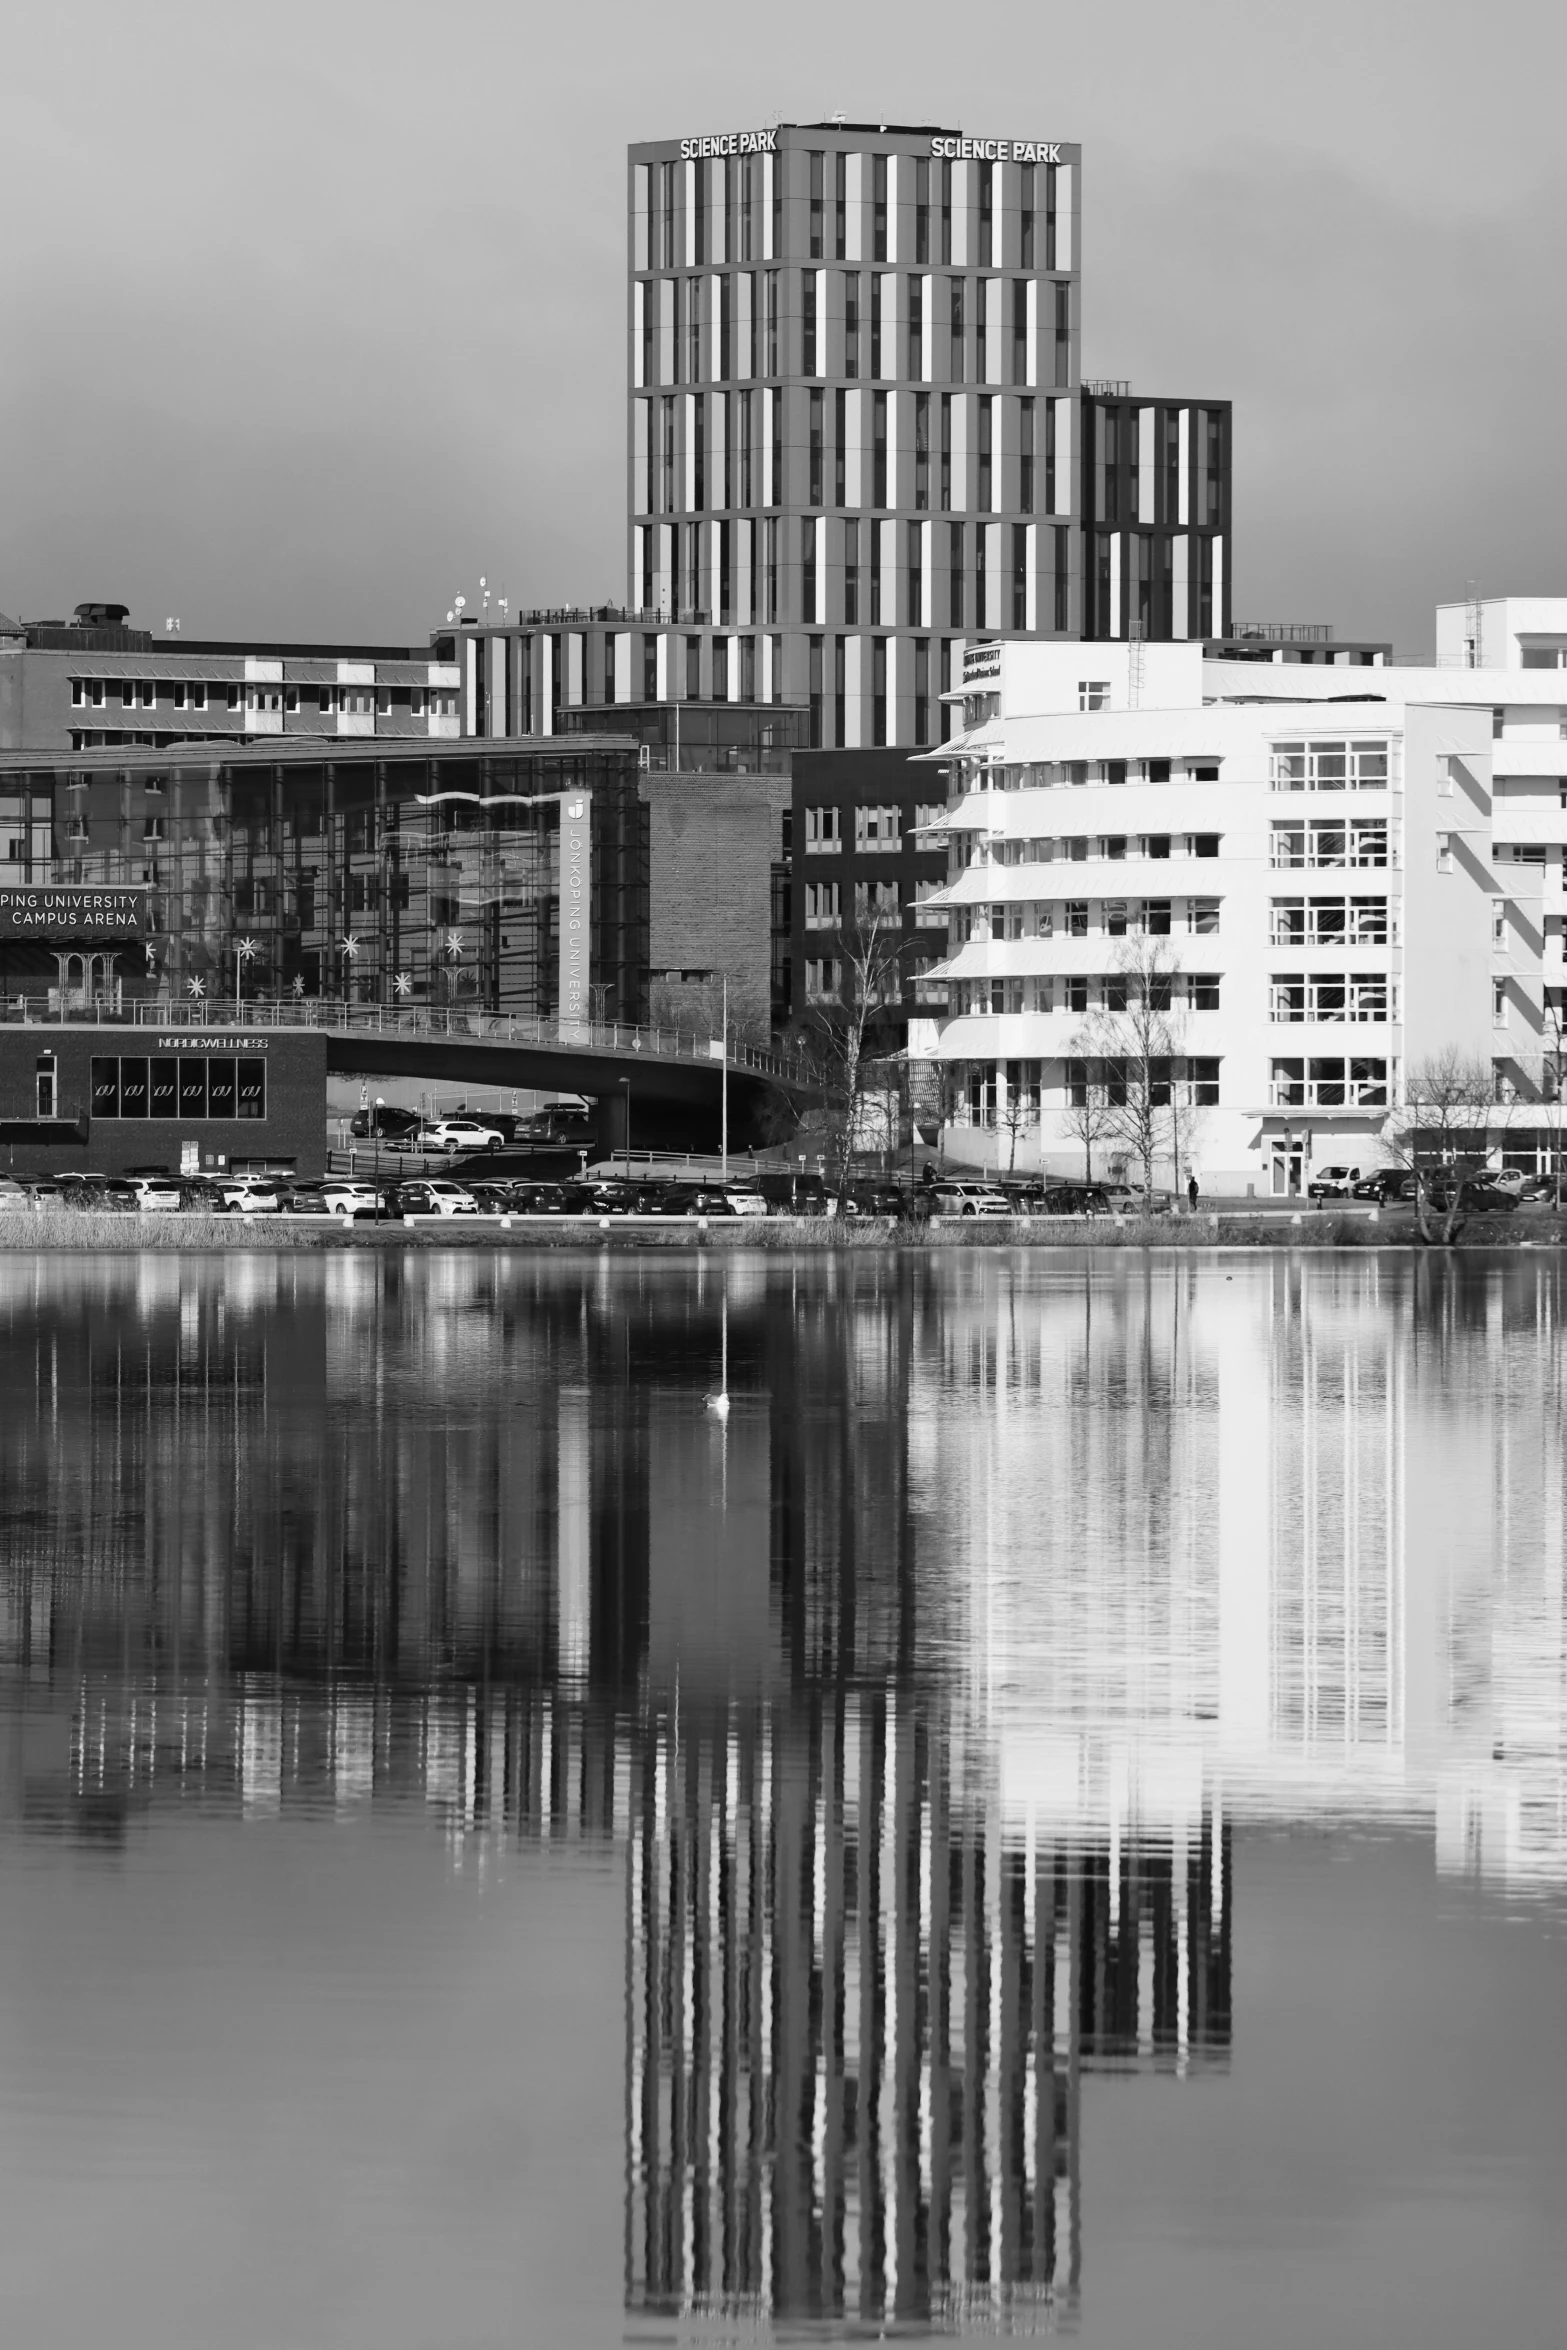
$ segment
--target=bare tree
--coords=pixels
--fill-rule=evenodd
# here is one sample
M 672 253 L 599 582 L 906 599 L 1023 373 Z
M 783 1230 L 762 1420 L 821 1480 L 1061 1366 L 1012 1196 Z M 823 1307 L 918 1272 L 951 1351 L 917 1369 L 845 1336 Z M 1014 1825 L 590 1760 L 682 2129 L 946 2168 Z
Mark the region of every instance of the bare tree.
M 1105 1135 L 1121 1144 L 1140 1165 L 1144 1193 L 1152 1195 L 1154 1162 L 1167 1153 L 1173 1156 L 1177 1141 L 1175 1061 L 1183 1041 L 1183 1024 L 1174 1004 L 1178 965 L 1163 939 L 1128 940 L 1117 956 L 1115 971 L 1105 984 L 1105 1003 L 1088 1028 L 1105 1087 Z
M 1465 1184 L 1487 1164 L 1490 1130 L 1499 1118 L 1494 1067 L 1490 1061 L 1449 1047 L 1422 1062 L 1407 1078 L 1404 1101 L 1392 1118 L 1389 1146 L 1395 1161 L 1409 1169 L 1416 1178 L 1416 1213 L 1421 1239 L 1429 1244 L 1450 1245 L 1462 1230 Z
M 1069 1067 L 1068 1098 L 1065 1114 L 1066 1125 L 1085 1150 L 1085 1182 L 1093 1180 L 1093 1156 L 1095 1145 L 1104 1141 L 1111 1131 L 1109 1102 L 1101 1064 L 1097 1058 L 1098 1041 L 1091 1030 L 1079 1027 L 1068 1041 Z M 1071 1073 L 1080 1070 L 1081 1076 Z
M 999 1124 L 1008 1137 L 1008 1173 L 1015 1172 L 1018 1141 L 1030 1130 L 1038 1125 L 1037 1089 L 1032 1097 L 1023 1085 L 1013 1085 L 1009 1079 Z
M 874 1033 L 879 1012 L 901 994 L 903 953 L 906 943 L 900 921 L 874 910 L 839 933 L 839 976 L 835 1002 L 818 1007 L 805 1023 L 803 1033 L 821 1070 L 824 1138 L 836 1179 L 839 1212 L 843 1209 L 869 1075 L 876 1062 Z

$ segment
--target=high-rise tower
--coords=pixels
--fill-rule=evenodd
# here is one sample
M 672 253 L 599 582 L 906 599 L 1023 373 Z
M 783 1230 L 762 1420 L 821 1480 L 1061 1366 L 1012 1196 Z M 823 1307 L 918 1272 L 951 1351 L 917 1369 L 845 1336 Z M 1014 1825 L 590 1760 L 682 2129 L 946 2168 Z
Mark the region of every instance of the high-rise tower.
M 941 739 L 940 694 L 959 681 L 962 642 L 976 635 L 1077 635 L 1083 627 L 1078 481 L 1078 145 L 1046 139 L 969 139 L 947 129 L 833 122 L 637 144 L 630 150 L 629 419 L 629 604 L 667 621 L 658 692 L 689 691 L 693 647 L 701 693 L 809 702 L 813 741 L 826 746 L 914 745 Z

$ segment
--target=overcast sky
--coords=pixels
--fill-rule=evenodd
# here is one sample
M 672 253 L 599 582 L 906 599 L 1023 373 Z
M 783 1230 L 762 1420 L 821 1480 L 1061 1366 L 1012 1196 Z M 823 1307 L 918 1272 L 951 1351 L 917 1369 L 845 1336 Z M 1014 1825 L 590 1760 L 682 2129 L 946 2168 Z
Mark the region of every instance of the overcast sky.
M 1567 183 L 1560 128 L 1567 10 L 1527 0 L 1312 0 L 1309 6 L 1130 0 L 1087 10 L 805 1 L 742 12 L 611 0 L 569 12 L 478 0 L 449 12 L 399 0 L 273 0 L 263 9 L 157 0 L 9 1 L 0 84 L 0 609 L 43 618 L 88 597 L 125 599 L 144 625 L 178 612 L 188 633 L 420 640 L 482 572 L 520 603 L 624 595 L 624 146 L 632 139 L 822 118 L 828 112 L 1084 142 L 1084 369 L 1164 392 L 1235 400 L 1235 610 L 1429 646 L 1433 605 L 1466 592 L 1566 592 L 1563 254 Z

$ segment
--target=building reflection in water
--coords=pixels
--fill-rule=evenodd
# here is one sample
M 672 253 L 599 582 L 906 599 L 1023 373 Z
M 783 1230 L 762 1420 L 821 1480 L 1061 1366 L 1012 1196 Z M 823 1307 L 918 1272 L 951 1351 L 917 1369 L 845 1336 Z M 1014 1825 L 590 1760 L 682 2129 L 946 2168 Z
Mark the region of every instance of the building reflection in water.
M 147 1808 L 188 1803 L 258 1821 L 304 1809 L 418 1804 L 445 1828 L 455 1864 L 502 1870 L 519 1839 L 618 1848 L 626 1870 L 626 2300 L 642 2311 L 1065 2322 L 1084 2278 L 1080 2143 L 1084 2078 L 1224 2067 L 1230 2055 L 1234 1840 L 1253 1822 L 1391 1823 L 1430 1836 L 1442 1870 L 1554 1895 L 1567 1877 L 1559 1279 L 1552 1265 L 1360 1259 L 1082 1267 L 969 1252 L 945 1262 L 681 1263 L 471 1256 L 6 1261 L 0 1299 L 0 1817 L 23 1829 L 123 1841 Z M 726 1328 L 733 1413 L 725 1430 L 702 1414 Z

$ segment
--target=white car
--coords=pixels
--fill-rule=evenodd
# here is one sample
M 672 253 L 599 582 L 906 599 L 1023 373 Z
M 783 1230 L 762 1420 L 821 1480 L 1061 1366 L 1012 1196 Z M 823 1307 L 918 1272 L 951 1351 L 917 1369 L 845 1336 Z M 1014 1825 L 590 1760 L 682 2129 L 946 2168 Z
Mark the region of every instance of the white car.
M 431 1177 L 423 1185 L 432 1202 L 432 1208 L 416 1210 L 416 1213 L 436 1213 L 444 1217 L 449 1216 L 475 1215 L 479 1212 L 476 1203 L 465 1187 L 452 1180 Z
M 738 1217 L 747 1218 L 765 1217 L 768 1212 L 768 1205 L 764 1196 L 758 1191 L 739 1189 L 730 1189 L 727 1195 L 733 1211 Z
M 450 1117 L 435 1122 L 422 1129 L 418 1138 L 421 1147 L 428 1150 L 454 1152 L 465 1149 L 486 1149 L 502 1145 L 505 1139 L 501 1129 L 477 1119 L 462 1117 Z
M 179 1212 L 183 1203 L 183 1186 L 177 1178 L 136 1177 L 130 1179 L 136 1198 L 136 1206 L 139 1213 L 160 1213 Z
M 281 1212 L 281 1201 L 277 1188 L 270 1179 L 242 1174 L 209 1178 L 218 1213 L 274 1214 Z
M 374 1185 L 348 1178 L 328 1177 L 320 1188 L 329 1213 L 351 1219 L 360 1208 L 374 1208 L 377 1195 Z
M 948 1181 L 931 1186 L 932 1214 L 943 1216 L 986 1217 L 1010 1217 L 1021 1211 L 1001 1191 L 979 1183 Z

